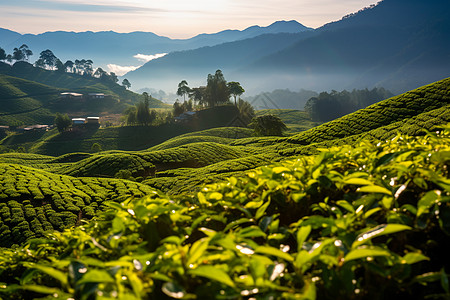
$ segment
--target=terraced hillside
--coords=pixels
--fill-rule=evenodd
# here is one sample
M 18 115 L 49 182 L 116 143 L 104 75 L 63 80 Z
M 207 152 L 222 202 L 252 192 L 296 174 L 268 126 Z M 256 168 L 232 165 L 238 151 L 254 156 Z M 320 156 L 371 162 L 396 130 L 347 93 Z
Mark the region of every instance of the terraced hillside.
M 69 73 L 64 73 L 37 68 L 26 62 L 17 62 L 13 66 L 0 62 L 0 125 L 6 125 L 10 126 L 40 124 L 52 124 L 56 112 L 64 112 L 71 113 L 82 112 L 89 113 L 116 112 L 121 113 L 128 105 L 136 103 L 144 97 L 127 90 L 123 87 L 111 81 Z M 103 93 L 110 96 L 100 100 L 84 102 L 76 101 L 64 101 L 58 97 L 60 93 L 68 91 L 82 93 Z M 160 101 L 151 98 L 149 107 L 168 107 Z
M 12 244 L 19 241 L 9 239 L 13 228 L 25 232 L 30 236 L 48 227 L 29 226 L 35 215 L 31 212 L 20 214 L 26 207 L 37 211 L 47 204 L 49 211 L 55 211 L 60 220 L 67 220 L 68 224 L 78 223 L 81 217 L 89 217 L 104 201 L 113 200 L 135 194 L 150 192 L 154 187 L 170 194 L 190 193 L 197 191 L 203 184 L 224 179 L 231 176 L 241 176 L 245 171 L 264 165 L 317 152 L 318 147 L 327 148 L 332 146 L 348 144 L 354 145 L 365 139 L 375 143 L 392 138 L 399 134 L 421 135 L 426 130 L 434 130 L 450 122 L 450 79 L 446 79 L 402 95 L 391 98 L 339 119 L 289 137 L 251 137 L 251 130 L 236 128 L 220 128 L 185 134 L 171 139 L 157 146 L 139 151 L 107 151 L 96 154 L 77 153 L 54 156 L 31 154 L 0 154 L 0 161 L 2 173 L 1 210 L 0 219 L 3 225 L 0 234 Z M 115 176 L 120 171 L 128 172 L 133 177 L 139 177 L 141 184 L 121 179 L 99 178 Z M 47 215 L 40 222 L 49 222 L 55 228 L 61 229 L 63 223 L 52 222 Z M 113 143 L 132 142 L 125 139 L 121 140 L 112 135 L 109 140 Z M 21 217 L 16 220 L 11 213 L 13 206 Z M 61 140 L 62 148 L 71 139 Z M 131 129 L 124 127 L 123 136 Z M 46 149 L 41 145 L 35 145 L 40 149 Z
M 41 69 L 23 61 L 14 64 L 13 66 L 0 62 L 0 74 L 3 74 L 20 78 L 65 90 L 69 89 L 74 92 L 97 93 L 104 93 L 126 101 L 129 100 L 134 103 L 138 102 L 142 96 L 125 89 L 124 87 L 111 81 L 94 78 L 71 73 L 63 73 Z M 150 107 L 166 107 L 163 103 L 158 100 L 152 98 L 150 101 Z
M 55 115 L 49 109 L 50 104 L 58 99 L 59 89 L 14 77 L 3 75 L 0 74 L 0 125 L 6 125 L 41 124 L 52 124 Z
M 152 192 L 150 187 L 135 182 L 113 179 L 91 178 L 78 178 L 55 174 L 29 167 L 16 164 L 8 164 L 0 163 L 0 170 L 0 227 L 0 246 L 9 246 L 20 243 L 29 238 L 41 235 L 45 231 L 54 229 L 59 230 L 73 226 L 82 220 L 92 218 L 105 201 L 119 201 L 134 196 L 139 197 Z

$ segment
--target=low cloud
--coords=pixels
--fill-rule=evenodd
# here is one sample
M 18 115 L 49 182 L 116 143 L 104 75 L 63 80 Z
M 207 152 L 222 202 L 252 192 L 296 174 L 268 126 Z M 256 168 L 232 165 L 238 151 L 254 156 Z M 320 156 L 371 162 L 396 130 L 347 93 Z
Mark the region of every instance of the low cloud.
M 132 56 L 140 61 L 145 62 L 145 63 L 152 60 L 163 57 L 168 54 L 166 53 L 161 53 L 152 55 L 139 54 Z
M 110 72 L 114 72 L 116 75 L 121 76 L 131 71 L 133 71 L 139 68 L 141 66 L 121 66 L 114 64 L 108 64 L 107 67 L 109 71 Z

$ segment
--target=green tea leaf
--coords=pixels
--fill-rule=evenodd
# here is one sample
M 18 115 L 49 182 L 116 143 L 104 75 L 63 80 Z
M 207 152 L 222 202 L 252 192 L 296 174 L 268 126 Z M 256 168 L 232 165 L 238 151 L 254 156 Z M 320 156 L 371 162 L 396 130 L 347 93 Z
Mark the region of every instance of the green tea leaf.
M 342 182 L 345 184 L 352 185 L 373 185 L 373 182 L 370 181 L 366 179 L 360 178 L 348 178 L 350 179 L 346 179 Z
M 426 260 L 430 260 L 428 257 L 422 254 L 418 253 L 409 253 L 404 256 L 403 257 L 401 261 L 403 263 L 409 264 L 413 264 L 418 262 Z
M 364 186 L 357 189 L 357 192 L 372 193 L 379 193 L 388 195 L 392 195 L 392 192 L 387 189 L 386 188 L 374 185 L 366 186 Z
M 203 277 L 208 278 L 208 279 L 220 282 L 228 286 L 233 287 L 235 286 L 234 282 L 231 279 L 228 274 L 221 269 L 218 268 L 213 266 L 207 265 L 203 266 L 200 266 L 195 269 L 189 271 L 189 274 Z
M 279 249 L 268 246 L 260 246 L 255 249 L 255 253 L 262 254 L 270 255 L 278 257 L 290 262 L 291 262 L 294 260 L 292 256 L 291 255 L 280 250 Z
M 77 284 L 94 283 L 112 283 L 115 281 L 114 280 L 108 272 L 104 270 L 90 270 L 79 280 Z
M 391 254 L 390 252 L 384 249 L 380 248 L 360 248 L 351 251 L 345 256 L 344 261 L 346 262 L 358 259 L 366 259 L 367 257 L 384 256 L 390 256 Z
M 389 234 L 398 232 L 406 230 L 411 230 L 412 228 L 408 226 L 400 224 L 382 224 L 371 229 L 358 235 L 355 241 L 354 241 L 352 245 L 352 250 L 376 237 Z
M 297 238 L 298 252 L 300 252 L 302 248 L 303 244 L 307 239 L 311 231 L 311 226 L 301 226 L 297 233 Z

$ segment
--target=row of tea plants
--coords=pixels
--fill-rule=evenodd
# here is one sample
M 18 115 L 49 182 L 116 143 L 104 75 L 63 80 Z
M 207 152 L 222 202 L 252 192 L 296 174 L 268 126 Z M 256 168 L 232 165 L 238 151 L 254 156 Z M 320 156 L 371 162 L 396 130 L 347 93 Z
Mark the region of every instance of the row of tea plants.
M 260 168 L 241 178 L 232 177 L 221 183 L 206 186 L 197 194 L 172 197 L 155 191 L 140 199 L 130 199 L 122 203 L 108 202 L 109 210 L 99 213 L 96 218 L 77 227 L 49 234 L 44 238 L 30 240 L 20 247 L 0 249 L 0 297 L 6 299 L 269 299 L 448 299 L 450 295 L 448 277 L 450 262 L 447 244 L 450 232 L 450 128 L 440 133 L 431 133 L 421 137 L 400 136 L 376 145 L 363 143 L 356 147 L 346 146 L 322 150 L 319 154 Z

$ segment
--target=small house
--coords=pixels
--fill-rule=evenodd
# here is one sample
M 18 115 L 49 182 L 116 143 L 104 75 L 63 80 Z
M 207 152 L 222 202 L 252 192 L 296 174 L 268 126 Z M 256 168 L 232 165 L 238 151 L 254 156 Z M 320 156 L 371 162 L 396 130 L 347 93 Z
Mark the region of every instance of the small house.
M 37 131 L 48 131 L 50 127 L 48 126 L 50 125 L 45 125 L 35 124 L 37 125 L 32 125 L 24 128 L 23 130 L 26 132 Z
M 175 122 L 187 122 L 193 119 L 196 114 L 196 112 L 190 111 L 186 112 L 185 112 L 174 118 L 175 120 Z
M 76 100 L 82 100 L 83 98 L 83 94 L 71 92 L 63 92 L 65 93 L 60 93 L 60 97 L 61 99 Z
M 105 94 L 101 93 L 89 93 L 88 95 L 89 99 L 103 99 L 105 98 Z
M 86 119 L 84 118 L 72 118 L 72 125 L 75 126 L 84 125 L 86 123 Z
M 99 125 L 99 117 L 87 117 L 86 120 L 87 124 Z

